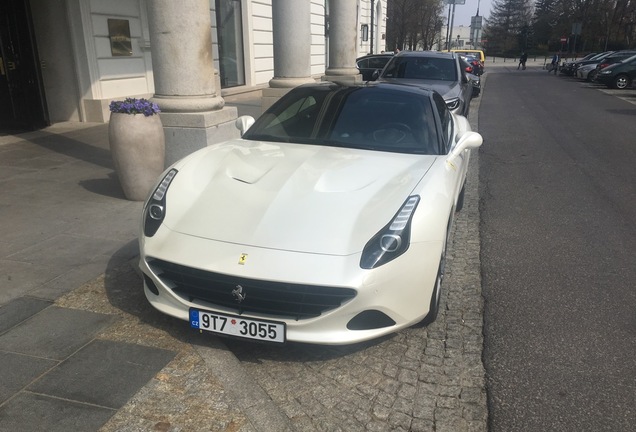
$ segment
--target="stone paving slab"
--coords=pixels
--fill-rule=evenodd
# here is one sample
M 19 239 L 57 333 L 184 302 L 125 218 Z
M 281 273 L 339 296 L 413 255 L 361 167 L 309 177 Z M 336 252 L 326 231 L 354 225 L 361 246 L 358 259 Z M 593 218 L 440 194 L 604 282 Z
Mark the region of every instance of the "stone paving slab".
M 58 361 L 17 354 L 0 352 L 0 383 L 0 404 L 7 400 L 45 372 L 58 365 Z
M 55 304 L 60 307 L 77 309 L 116 316 L 117 320 L 98 335 L 99 340 L 129 343 L 176 352 L 176 356 L 119 410 L 99 431 L 104 432 L 175 431 L 195 431 L 199 430 L 245 432 L 266 431 L 242 412 L 241 406 L 233 396 L 233 388 L 225 383 L 219 376 L 230 375 L 236 364 L 219 357 L 212 367 L 204 356 L 214 355 L 212 351 L 201 353 L 188 342 L 193 334 L 187 323 L 156 312 L 145 299 L 141 277 L 134 261 L 122 266 L 108 269 L 104 275 L 58 299 Z M 214 348 L 219 346 L 216 337 L 207 340 Z M 255 395 L 254 391 L 247 389 L 246 395 Z M 270 430 L 285 430 L 279 427 Z
M 27 390 L 35 393 L 49 395 L 53 397 L 116 409 L 120 408 L 144 385 L 175 357 L 175 353 L 171 351 L 134 344 L 102 340 L 95 340 L 67 359 L 59 366 L 29 386 Z
M 98 430 L 115 412 L 111 409 L 72 402 L 31 393 L 21 393 L 0 408 L 0 432 L 26 432 L 45 431 L 49 432 L 94 431 Z
M 23 297 L 14 300 L 0 308 L 0 334 L 1 334 L 51 305 L 53 303 L 35 298 Z
M 52 306 L 37 314 L 0 336 L 0 351 L 25 354 L 50 359 L 63 360 L 88 343 L 102 330 L 114 321 L 112 316 L 92 312 L 63 308 Z

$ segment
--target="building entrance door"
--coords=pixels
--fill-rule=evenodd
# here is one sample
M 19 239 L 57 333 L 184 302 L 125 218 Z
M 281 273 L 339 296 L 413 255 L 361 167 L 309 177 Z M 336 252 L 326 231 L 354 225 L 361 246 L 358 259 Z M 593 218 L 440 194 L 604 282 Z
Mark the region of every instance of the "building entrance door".
M 2 0 L 0 4 L 0 130 L 29 130 L 41 128 L 49 124 L 42 84 L 29 4 L 27 0 Z

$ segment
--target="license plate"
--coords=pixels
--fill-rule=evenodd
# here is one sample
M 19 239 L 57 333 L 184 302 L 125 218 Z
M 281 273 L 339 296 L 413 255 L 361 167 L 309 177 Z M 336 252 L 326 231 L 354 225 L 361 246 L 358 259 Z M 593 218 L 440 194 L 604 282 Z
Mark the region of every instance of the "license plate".
M 232 336 L 271 342 L 284 343 L 286 338 L 285 332 L 286 330 L 285 323 L 244 318 L 236 316 L 227 315 L 195 309 L 190 309 L 190 324 L 192 328 Z

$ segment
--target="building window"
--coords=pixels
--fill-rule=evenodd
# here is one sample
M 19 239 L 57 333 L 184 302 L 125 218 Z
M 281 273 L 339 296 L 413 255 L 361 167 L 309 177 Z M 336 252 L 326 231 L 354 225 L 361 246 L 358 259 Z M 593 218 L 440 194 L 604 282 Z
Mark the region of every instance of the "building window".
M 368 41 L 369 39 L 369 28 L 368 24 L 362 24 L 361 27 L 361 40 L 364 41 Z
M 220 76 L 222 88 L 226 88 L 245 85 L 245 73 L 243 47 L 243 35 L 241 5 L 240 0 L 215 0 L 217 25 L 217 31 L 219 55 Z

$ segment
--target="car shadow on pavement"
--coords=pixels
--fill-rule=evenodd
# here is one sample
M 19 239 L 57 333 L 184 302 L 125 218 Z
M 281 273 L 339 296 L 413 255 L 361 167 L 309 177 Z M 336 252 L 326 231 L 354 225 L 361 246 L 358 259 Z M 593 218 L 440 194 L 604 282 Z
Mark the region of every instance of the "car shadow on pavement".
M 318 362 L 332 360 L 344 357 L 365 351 L 395 337 L 395 333 L 369 341 L 346 345 L 317 345 L 302 343 L 290 342 L 283 344 L 275 344 L 260 342 L 252 342 L 229 338 L 222 340 L 225 344 L 241 362 L 246 362 L 258 363 L 262 360 L 266 360 L 283 363 L 296 362 Z
M 126 250 L 130 250 L 131 244 L 138 241 L 134 240 L 114 253 L 107 266 L 104 276 L 104 286 L 106 297 L 110 305 L 116 309 L 126 314 L 134 316 L 144 323 L 167 330 L 170 325 L 183 322 L 160 313 L 154 309 L 146 299 L 143 289 L 143 282 L 140 270 L 137 268 L 138 256 L 132 259 L 122 263 L 121 255 L 125 254 Z

